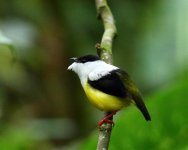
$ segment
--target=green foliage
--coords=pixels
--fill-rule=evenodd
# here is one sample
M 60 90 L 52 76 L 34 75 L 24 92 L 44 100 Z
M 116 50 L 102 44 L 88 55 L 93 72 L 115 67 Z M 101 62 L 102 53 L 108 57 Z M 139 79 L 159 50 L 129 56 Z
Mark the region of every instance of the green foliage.
M 33 137 L 33 131 L 29 130 L 25 128 L 15 127 L 10 127 L 6 129 L 2 131 L 1 130 L 0 145 L 0 149 L 3 150 L 31 150 L 36 149 L 34 150 L 43 149 L 48 150 L 50 149 L 50 145 L 42 140 L 40 143 L 35 141 Z
M 22 130 L 22 132 L 21 132 L 14 128 L 11 128 L 7 130 L 2 133 L 1 132 L 0 145 L 0 149 L 2 150 L 6 150 L 10 149 L 11 150 L 11 149 L 18 150 L 22 149 L 24 150 L 29 148 L 33 143 L 32 143 L 30 138 L 29 137 L 29 133 L 26 132 Z
M 151 114 L 152 120 L 151 122 L 146 122 L 141 115 L 136 109 L 132 107 L 130 111 L 125 110 L 124 112 L 120 112 L 120 116 L 118 116 L 115 119 L 116 124 L 113 130 L 110 145 L 110 150 L 122 149 L 135 150 L 139 149 L 150 150 L 150 149 L 155 150 L 163 149 L 164 150 L 179 150 L 186 149 L 188 146 L 187 142 L 188 136 L 188 118 L 187 120 L 188 108 L 187 110 L 188 103 L 187 99 L 188 95 L 188 78 L 185 78 L 179 81 L 178 81 L 173 85 L 169 85 L 168 87 L 157 93 L 148 97 L 147 100 L 149 100 L 147 104 L 149 110 Z M 94 135 L 85 141 L 81 148 L 81 150 L 91 149 L 95 149 L 97 142 L 97 131 L 95 131 Z

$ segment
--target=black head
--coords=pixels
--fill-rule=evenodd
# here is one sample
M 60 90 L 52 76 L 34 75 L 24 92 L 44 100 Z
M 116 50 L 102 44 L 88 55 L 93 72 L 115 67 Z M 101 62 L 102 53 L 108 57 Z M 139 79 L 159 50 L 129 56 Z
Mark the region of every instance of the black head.
M 93 55 L 84 55 L 86 56 L 82 56 L 77 58 L 71 58 L 75 61 L 73 62 L 83 63 L 95 61 L 99 60 L 101 59 L 97 56 Z

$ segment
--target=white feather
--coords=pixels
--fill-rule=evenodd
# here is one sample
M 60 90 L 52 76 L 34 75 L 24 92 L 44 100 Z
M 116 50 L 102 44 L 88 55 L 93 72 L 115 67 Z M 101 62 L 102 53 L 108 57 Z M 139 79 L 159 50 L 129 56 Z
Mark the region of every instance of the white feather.
M 81 82 L 82 86 L 87 82 L 87 78 L 88 79 L 92 81 L 93 81 L 97 80 L 106 75 L 110 73 L 109 72 L 114 70 L 119 69 L 118 67 L 108 64 L 103 61 L 99 60 L 96 61 L 84 63 L 77 63 L 75 62 L 68 67 L 68 70 L 71 70 L 78 74 L 79 77 Z
M 100 78 L 109 74 L 110 74 L 111 71 L 118 69 L 118 67 L 115 67 L 115 66 L 104 63 L 103 65 L 97 68 L 91 72 L 89 73 L 88 78 L 92 81 L 94 81 L 100 79 Z

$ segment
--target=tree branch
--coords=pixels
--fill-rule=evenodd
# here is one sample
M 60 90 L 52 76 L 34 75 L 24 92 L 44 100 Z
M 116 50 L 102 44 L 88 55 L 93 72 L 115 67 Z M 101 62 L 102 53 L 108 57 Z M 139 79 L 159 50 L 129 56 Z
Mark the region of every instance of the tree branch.
M 102 60 L 106 61 L 108 63 L 112 64 L 112 43 L 117 31 L 116 30 L 115 22 L 111 11 L 106 1 L 107 0 L 95 0 L 96 4 L 96 6 L 99 20 L 100 19 L 102 19 L 104 27 L 104 31 L 101 42 L 100 46 L 97 48 L 98 54 Z
M 102 21 L 104 26 L 104 32 L 102 37 L 101 44 L 96 44 L 97 53 L 101 59 L 110 64 L 112 64 L 113 60 L 112 55 L 112 46 L 113 40 L 117 33 L 117 32 L 114 19 L 111 11 L 109 6 L 108 5 L 106 0 L 95 0 L 98 14 L 98 18 L 103 20 Z M 112 128 L 112 124 L 106 123 L 104 123 L 99 129 L 99 134 L 98 141 L 97 150 L 107 150 L 109 145 Z M 108 114 L 108 112 L 106 112 L 105 115 L 106 117 Z M 113 118 L 110 119 L 113 120 Z

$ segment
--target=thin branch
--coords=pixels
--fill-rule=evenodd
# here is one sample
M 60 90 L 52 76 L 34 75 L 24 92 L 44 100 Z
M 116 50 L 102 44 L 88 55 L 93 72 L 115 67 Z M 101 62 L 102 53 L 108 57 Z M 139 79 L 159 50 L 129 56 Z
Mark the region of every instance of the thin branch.
M 112 46 L 113 40 L 117 33 L 114 18 L 111 11 L 109 6 L 108 5 L 106 0 L 95 0 L 98 14 L 98 18 L 102 20 L 104 27 L 104 32 L 102 37 L 101 44 L 96 44 L 96 46 L 97 52 L 101 59 L 110 64 L 112 64 L 113 61 L 112 56 Z M 106 123 L 99 128 L 99 134 L 98 141 L 97 150 L 107 150 L 110 140 L 112 128 L 112 124 Z M 105 116 L 107 116 L 108 112 L 107 113 L 106 111 Z M 110 119 L 113 120 L 113 118 Z
M 101 48 L 97 49 L 98 51 L 98 55 L 99 53 L 100 58 L 108 63 L 112 64 L 112 44 L 113 40 L 116 35 L 117 32 L 114 19 L 111 11 L 108 5 L 106 0 L 95 0 L 96 4 L 97 11 L 98 13 L 98 18 L 101 19 L 102 19 L 104 27 L 104 31 L 101 42 L 100 47 Z

